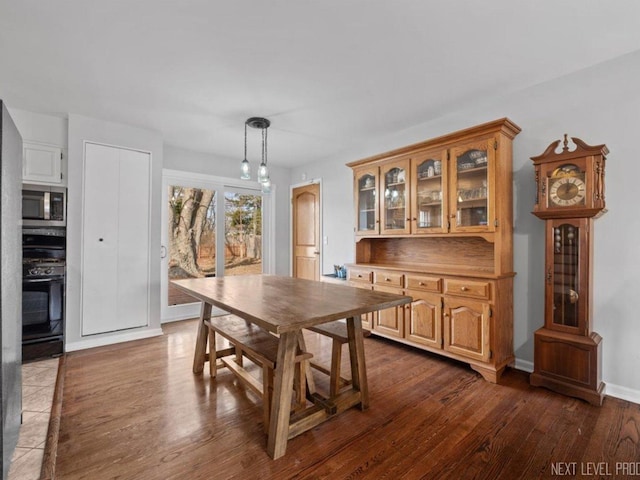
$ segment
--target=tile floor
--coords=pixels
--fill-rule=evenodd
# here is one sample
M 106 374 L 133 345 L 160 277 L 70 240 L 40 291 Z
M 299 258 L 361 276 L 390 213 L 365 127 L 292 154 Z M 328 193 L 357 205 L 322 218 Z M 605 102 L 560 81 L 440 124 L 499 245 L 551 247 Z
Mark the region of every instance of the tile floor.
M 51 358 L 34 362 L 27 363 L 22 366 L 22 384 L 23 422 L 21 426 L 17 446 L 12 459 L 8 480 L 39 480 L 43 457 L 59 362 L 59 358 Z

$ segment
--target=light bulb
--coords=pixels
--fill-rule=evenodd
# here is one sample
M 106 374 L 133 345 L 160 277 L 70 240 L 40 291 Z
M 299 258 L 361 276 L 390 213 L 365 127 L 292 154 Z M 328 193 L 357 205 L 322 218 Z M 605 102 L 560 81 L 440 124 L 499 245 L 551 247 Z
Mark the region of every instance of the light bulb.
M 250 178 L 250 165 L 246 158 L 241 162 L 241 176 L 240 178 L 244 180 L 249 180 Z
M 271 191 L 271 182 L 269 177 L 268 176 L 264 182 L 262 182 L 262 192 L 265 193 L 270 193 Z
M 268 180 L 269 176 L 267 165 L 264 162 L 260 164 L 258 171 L 258 181 L 262 183 Z

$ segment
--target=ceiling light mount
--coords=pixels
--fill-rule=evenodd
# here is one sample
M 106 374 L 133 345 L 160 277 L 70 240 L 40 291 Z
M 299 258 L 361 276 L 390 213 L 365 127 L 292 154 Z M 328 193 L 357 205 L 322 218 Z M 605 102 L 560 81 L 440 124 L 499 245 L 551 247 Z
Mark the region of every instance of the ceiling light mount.
M 265 130 L 269 127 L 271 123 L 268 119 L 261 117 L 252 117 L 248 119 L 247 119 L 245 123 L 249 126 L 253 128 L 261 129 L 265 129 Z

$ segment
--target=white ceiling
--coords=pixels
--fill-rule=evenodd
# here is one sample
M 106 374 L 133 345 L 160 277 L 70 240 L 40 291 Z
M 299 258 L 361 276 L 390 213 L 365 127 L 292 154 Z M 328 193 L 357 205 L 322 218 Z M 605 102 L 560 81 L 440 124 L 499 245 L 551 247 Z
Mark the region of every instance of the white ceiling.
M 0 96 L 10 107 L 57 115 L 75 113 L 160 130 L 167 144 L 241 160 L 245 119 L 251 116 L 265 116 L 273 122 L 269 132 L 269 163 L 291 167 L 330 156 L 355 145 L 365 145 L 369 139 L 427 122 L 477 99 L 521 89 L 640 49 L 640 1 L 631 0 L 161 0 L 0 0 Z M 259 134 L 254 130 L 255 140 L 249 144 L 250 156 L 258 154 Z

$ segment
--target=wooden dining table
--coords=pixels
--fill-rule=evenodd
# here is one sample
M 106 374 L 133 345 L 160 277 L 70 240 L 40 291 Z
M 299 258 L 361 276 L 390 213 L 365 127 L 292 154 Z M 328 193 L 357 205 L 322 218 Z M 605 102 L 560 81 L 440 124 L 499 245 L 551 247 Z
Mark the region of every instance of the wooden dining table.
M 203 372 L 209 328 L 204 324 L 211 316 L 212 306 L 218 307 L 257 325 L 279 337 L 267 445 L 267 452 L 274 460 L 285 454 L 288 440 L 310 429 L 346 409 L 357 406 L 364 410 L 368 408 L 369 400 L 361 319 L 361 314 L 406 304 L 412 301 L 411 297 L 322 282 L 289 277 L 262 274 L 176 280 L 172 281 L 175 286 L 203 302 L 199 324 L 194 356 L 194 373 Z M 303 340 L 302 329 L 340 319 L 346 319 L 352 379 L 351 386 L 330 397 L 323 397 L 315 392 L 309 395 L 312 405 L 303 412 L 291 416 L 291 398 L 293 390 L 295 362 L 296 353 Z

